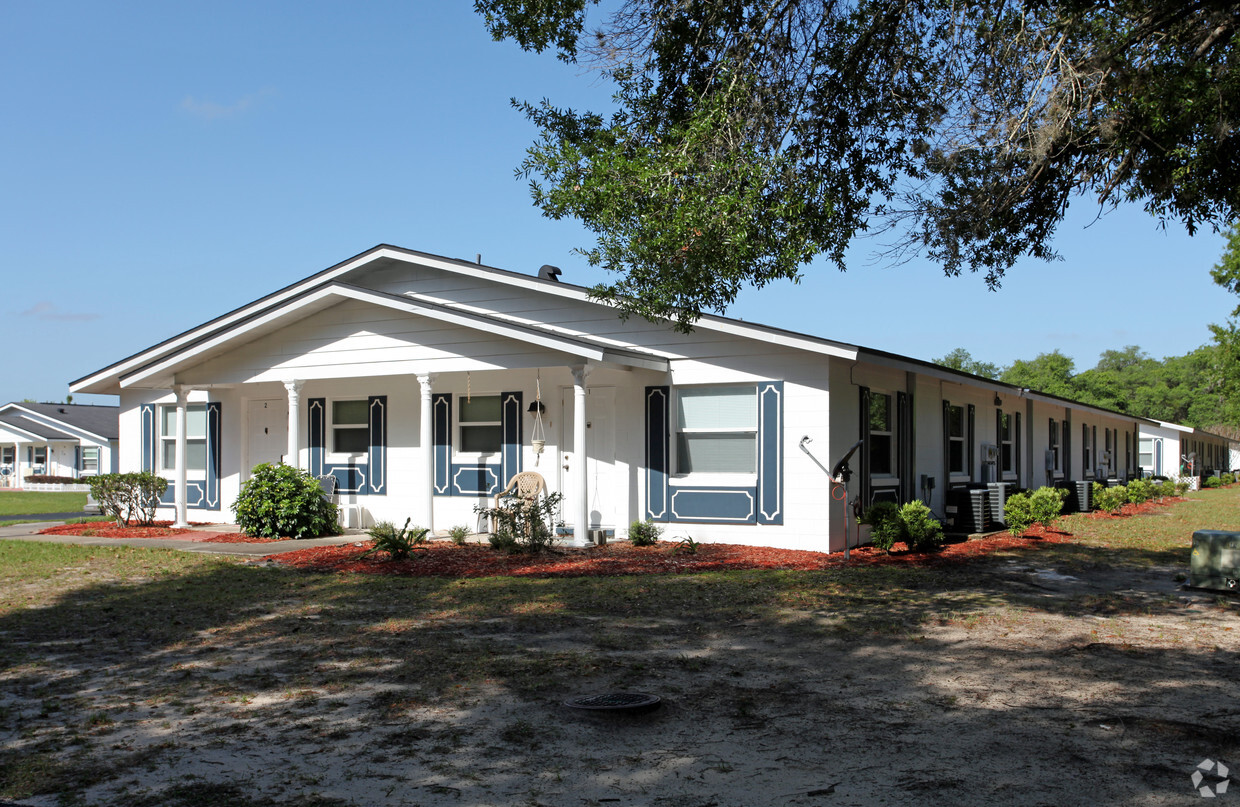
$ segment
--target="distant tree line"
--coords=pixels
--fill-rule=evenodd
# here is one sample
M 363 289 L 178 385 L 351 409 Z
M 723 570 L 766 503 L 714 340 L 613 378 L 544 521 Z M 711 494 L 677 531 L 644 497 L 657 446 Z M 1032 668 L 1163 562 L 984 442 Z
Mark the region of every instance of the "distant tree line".
M 1119 412 L 1192 426 L 1219 433 L 1240 431 L 1225 369 L 1225 349 L 1217 343 L 1198 348 L 1184 355 L 1155 359 L 1135 345 L 1103 352 L 1094 368 L 1077 372 L 1072 358 L 1057 350 L 1040 354 L 1031 359 L 1020 359 L 1005 367 L 973 359 L 967 350 L 960 348 L 932 361 L 943 366 Z
M 1156 360 L 1134 345 L 1102 352 L 1095 368 L 1076 373 L 1073 360 L 1056 349 L 1030 360 L 1016 360 L 1007 368 L 973 359 L 968 351 L 960 347 L 933 361 L 939 365 L 1127 414 L 1177 423 L 1240 439 L 1240 305 L 1236 306 L 1225 325 L 1210 325 L 1214 341 L 1184 355 Z M 1226 247 L 1211 275 L 1216 284 L 1240 296 L 1240 222 L 1231 226 Z

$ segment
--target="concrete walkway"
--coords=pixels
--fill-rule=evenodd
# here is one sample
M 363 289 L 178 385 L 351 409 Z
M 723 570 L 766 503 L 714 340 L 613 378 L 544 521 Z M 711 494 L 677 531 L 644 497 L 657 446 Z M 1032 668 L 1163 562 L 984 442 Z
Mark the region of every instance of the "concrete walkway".
M 38 535 L 38 531 L 64 523 L 60 521 L 49 521 L 7 526 L 0 524 L 0 540 L 22 540 L 91 546 L 112 546 L 121 545 L 137 547 L 173 549 L 190 552 L 251 557 L 260 557 L 314 547 L 348 544 L 368 540 L 366 533 L 359 531 L 348 532 L 342 535 L 311 539 L 288 540 L 270 543 L 209 543 L 171 538 L 114 538 L 83 536 Z M 191 527 L 193 531 L 213 534 L 239 532 L 235 525 L 215 524 Z

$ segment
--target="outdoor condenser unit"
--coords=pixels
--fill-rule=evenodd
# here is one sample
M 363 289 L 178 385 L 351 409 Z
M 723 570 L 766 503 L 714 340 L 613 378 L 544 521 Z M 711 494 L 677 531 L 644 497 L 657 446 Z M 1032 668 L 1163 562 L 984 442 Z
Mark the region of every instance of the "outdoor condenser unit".
M 1240 581 L 1240 532 L 1234 532 L 1214 530 L 1198 530 L 1193 533 L 1190 564 L 1189 585 L 1195 587 L 1222 590 L 1236 590 Z

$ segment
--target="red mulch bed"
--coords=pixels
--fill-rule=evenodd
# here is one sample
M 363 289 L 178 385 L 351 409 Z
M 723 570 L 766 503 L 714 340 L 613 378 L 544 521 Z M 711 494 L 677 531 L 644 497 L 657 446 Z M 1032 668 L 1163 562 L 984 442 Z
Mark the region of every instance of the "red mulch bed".
M 709 571 L 755 569 L 818 570 L 846 566 L 843 552 L 827 553 L 725 544 L 702 544 L 694 555 L 675 551 L 676 544 L 664 543 L 651 547 L 637 547 L 624 543 L 584 549 L 566 549 L 540 555 L 509 554 L 476 544 L 461 546 L 446 542 L 435 542 L 417 550 L 414 559 L 392 562 L 384 552 L 362 557 L 373 544 L 367 543 L 312 548 L 270 556 L 265 559 L 304 570 L 408 576 L 457 578 L 499 576 L 530 577 L 539 578 L 693 573 Z M 956 563 L 998 550 L 1069 540 L 1071 534 L 1054 531 L 1048 532 L 1038 527 L 1028 533 L 1028 537 L 1015 537 L 1005 532 L 982 539 L 947 545 L 936 553 L 915 553 L 898 543 L 890 554 L 868 546 L 851 549 L 848 565 L 906 565 L 927 566 Z
M 1149 501 L 1139 504 L 1124 504 L 1119 512 L 1114 514 L 1103 511 L 1093 511 L 1087 515 L 1092 519 L 1109 519 L 1130 517 L 1136 515 L 1144 515 L 1161 509 L 1170 504 L 1186 501 L 1182 498 L 1167 498 L 1159 502 Z
M 217 534 L 209 534 L 205 537 L 198 539 L 191 539 L 209 543 L 246 543 L 250 544 L 273 543 L 277 543 L 289 539 L 251 536 L 238 533 L 219 533 Z
M 42 530 L 38 534 L 53 535 L 65 535 L 114 538 L 156 538 L 179 537 L 189 533 L 189 529 L 171 529 L 171 521 L 158 521 L 146 526 L 131 525 L 119 526 L 114 522 L 107 521 L 60 525 Z
M 42 530 L 38 534 L 112 538 L 120 539 L 133 538 L 175 538 L 179 540 L 212 543 L 277 543 L 280 539 L 252 537 L 236 533 L 217 533 L 171 528 L 172 521 L 158 521 L 148 525 L 136 525 L 131 523 L 124 526 L 119 526 L 110 521 L 60 525 Z

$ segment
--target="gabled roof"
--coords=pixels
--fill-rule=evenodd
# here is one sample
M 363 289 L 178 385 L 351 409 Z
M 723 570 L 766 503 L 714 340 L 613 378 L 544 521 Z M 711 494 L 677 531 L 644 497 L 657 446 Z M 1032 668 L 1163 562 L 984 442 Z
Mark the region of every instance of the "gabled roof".
M 176 354 L 216 338 L 234 328 L 245 328 L 249 322 L 323 289 L 334 286 L 338 289 L 350 286 L 338 280 L 343 275 L 367 265 L 387 261 L 418 264 L 452 273 L 485 278 L 496 283 L 536 290 L 541 293 L 597 304 L 587 288 L 513 272 L 466 261 L 385 245 L 379 245 L 356 256 L 162 342 L 71 383 L 70 391 L 77 392 L 116 393 L 129 377 Z M 856 357 L 857 348 L 843 343 L 720 317 L 706 315 L 696 324 L 697 328 L 736 335 L 776 344 L 850 359 Z M 556 333 L 551 329 L 527 326 L 528 333 L 541 330 L 546 337 Z M 442 312 L 463 310 L 454 306 L 440 306 Z M 494 317 L 495 322 L 507 326 L 515 323 Z M 588 343 L 589 337 L 574 337 Z
M 121 387 L 141 386 L 154 380 L 169 384 L 179 368 L 189 366 L 275 327 L 281 323 L 342 300 L 355 300 L 472 329 L 479 330 L 573 355 L 585 360 L 604 361 L 628 366 L 667 371 L 667 359 L 649 352 L 620 348 L 588 338 L 567 335 L 510 320 L 356 286 L 333 280 L 273 304 L 249 317 L 211 333 L 121 377 Z
M 119 439 L 119 406 L 24 402 L 0 405 L 0 420 L 35 434 L 53 439 L 76 439 L 83 435 L 94 438 L 101 442 Z
M 54 428 L 46 424 L 32 419 L 11 414 L 0 414 L 0 425 L 10 430 L 19 432 L 30 437 L 40 440 L 77 440 L 74 436 Z

